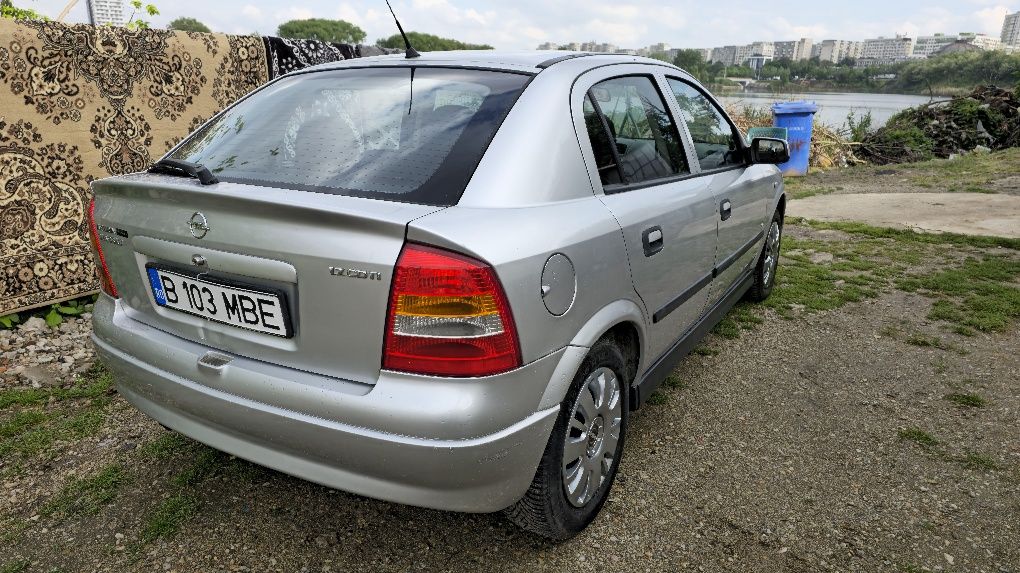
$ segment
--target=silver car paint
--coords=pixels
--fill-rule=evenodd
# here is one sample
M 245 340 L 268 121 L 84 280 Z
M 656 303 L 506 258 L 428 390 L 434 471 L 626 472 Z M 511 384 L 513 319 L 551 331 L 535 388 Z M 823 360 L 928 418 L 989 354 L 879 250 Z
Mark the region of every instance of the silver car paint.
M 582 56 L 539 71 L 538 62 L 561 53 L 459 53 L 427 54 L 413 65 L 456 65 L 537 72 L 488 147 L 458 206 L 441 208 L 223 183 L 208 188 L 186 179 L 140 174 L 97 181 L 97 221 L 130 231 L 131 244 L 103 246 L 123 299 L 101 296 L 95 310 L 95 339 L 126 398 L 158 421 L 219 449 L 325 485 L 397 502 L 462 511 L 492 511 L 511 504 L 523 494 L 535 471 L 558 407 L 588 348 L 611 327 L 627 322 L 637 330 L 640 343 L 639 374 L 702 313 L 711 290 L 705 289 L 659 324 L 651 322 L 657 304 L 679 294 L 698 272 L 710 271 L 725 254 L 716 250 L 717 195 L 736 194 L 748 215 L 732 227 L 734 242 L 768 218 L 781 196 L 776 168 L 756 165 L 738 175 L 744 190 L 712 174 L 609 196 L 602 192 L 579 109 L 584 90 L 600 78 L 637 73 L 655 75 L 662 92 L 663 72 L 689 78 L 679 70 L 651 60 L 622 56 Z M 524 367 L 501 375 L 477 379 L 434 378 L 380 370 L 382 330 L 393 265 L 404 239 L 462 251 L 492 264 L 505 288 L 521 340 Z M 185 265 L 195 253 L 206 258 L 211 271 L 244 276 L 284 289 L 297 311 L 297 336 L 290 340 L 243 332 L 156 309 L 140 273 L 152 259 Z M 569 256 L 577 274 L 577 294 L 571 309 L 561 316 L 550 315 L 541 300 L 540 273 L 553 252 Z M 632 230 L 651 220 L 661 221 L 670 248 L 644 261 L 634 252 Z M 346 280 L 328 275 L 332 265 L 352 265 L 381 273 L 381 281 Z M 325 65 L 318 68 L 408 65 L 401 57 L 382 57 Z M 186 222 L 197 209 L 207 216 L 211 230 L 201 241 L 190 236 Z M 225 367 L 213 370 L 199 363 L 209 351 L 231 359 Z M 679 124 L 686 149 L 692 149 L 685 125 Z

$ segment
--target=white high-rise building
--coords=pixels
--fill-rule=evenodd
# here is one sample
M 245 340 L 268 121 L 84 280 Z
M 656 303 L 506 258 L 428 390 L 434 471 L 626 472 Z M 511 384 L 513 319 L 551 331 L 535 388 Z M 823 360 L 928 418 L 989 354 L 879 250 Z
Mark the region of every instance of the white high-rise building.
M 881 37 L 873 39 L 868 39 L 864 41 L 861 57 L 874 63 L 893 63 L 907 59 L 913 53 L 914 41 L 912 38 L 897 35 L 895 38 L 889 38 Z
M 124 9 L 124 4 L 123 0 L 87 0 L 87 8 L 91 25 L 104 25 L 109 24 L 117 26 L 121 26 L 125 24 Z
M 929 36 L 920 36 L 916 39 L 913 50 L 912 56 L 916 58 L 925 58 L 929 57 L 945 47 L 957 41 L 958 37 L 954 35 L 950 35 L 939 33 Z
M 1000 38 L 1002 44 L 1009 46 L 1020 47 L 1020 12 L 1009 14 L 1005 17 Z
M 849 58 L 856 59 L 861 57 L 863 46 L 862 42 L 843 40 L 825 40 L 819 44 L 814 45 L 812 52 L 812 57 L 818 57 L 820 61 L 825 61 L 834 63 L 838 63 Z
M 984 34 L 963 32 L 959 36 L 959 40 L 967 42 L 979 48 L 992 51 L 1002 49 L 1003 45 L 999 38 L 992 37 Z

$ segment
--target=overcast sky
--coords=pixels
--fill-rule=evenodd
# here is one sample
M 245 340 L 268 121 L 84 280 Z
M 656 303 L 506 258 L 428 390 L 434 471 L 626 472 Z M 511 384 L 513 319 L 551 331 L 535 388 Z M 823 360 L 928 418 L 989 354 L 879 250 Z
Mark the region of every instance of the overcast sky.
M 621 0 L 617 1 L 503 0 L 391 0 L 405 29 L 432 33 L 474 43 L 488 43 L 500 49 L 534 49 L 540 42 L 600 41 L 632 49 L 663 41 L 675 47 L 709 47 L 755 41 L 793 39 L 806 36 L 818 41 L 825 39 L 862 39 L 899 33 L 911 35 L 968 31 L 999 36 L 1005 13 L 1020 11 L 1020 0 L 856 0 L 827 3 L 820 1 L 730 0 L 725 2 L 698 0 Z M 178 16 L 195 17 L 217 32 L 274 34 L 279 23 L 296 18 L 341 18 L 355 23 L 367 32 L 369 43 L 397 32 L 382 0 L 288 0 L 282 3 L 253 0 L 151 0 L 162 12 L 152 23 L 161 27 Z M 58 14 L 68 0 L 15 0 L 16 5 L 32 7 L 53 18 Z M 79 0 L 65 21 L 86 22 L 86 0 Z

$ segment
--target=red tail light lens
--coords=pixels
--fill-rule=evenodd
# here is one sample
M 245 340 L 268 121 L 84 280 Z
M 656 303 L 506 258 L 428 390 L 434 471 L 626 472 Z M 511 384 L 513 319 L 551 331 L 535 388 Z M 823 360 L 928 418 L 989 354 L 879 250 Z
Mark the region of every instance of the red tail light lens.
M 117 290 L 108 269 L 99 239 L 98 230 L 94 215 L 95 207 L 95 198 L 90 201 L 88 212 L 91 243 L 97 269 L 97 274 L 99 278 L 102 291 L 113 298 L 119 298 Z
M 493 269 L 484 263 L 456 253 L 421 245 L 407 244 L 400 255 L 395 269 L 390 300 L 382 368 L 424 374 L 459 377 L 474 377 L 491 375 L 517 368 L 521 363 L 519 342 L 507 299 Z

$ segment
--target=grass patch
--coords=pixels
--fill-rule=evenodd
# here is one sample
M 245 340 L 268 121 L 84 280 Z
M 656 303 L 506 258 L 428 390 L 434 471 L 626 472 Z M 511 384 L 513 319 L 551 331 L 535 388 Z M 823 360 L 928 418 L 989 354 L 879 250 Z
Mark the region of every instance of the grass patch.
M 663 405 L 668 403 L 668 397 L 664 394 L 657 392 L 653 392 L 653 394 L 647 399 L 647 403 L 653 405 Z
M 927 318 L 951 323 L 956 330 L 1001 331 L 1020 315 L 1020 287 L 1016 286 L 1016 281 L 1020 274 L 1020 260 L 997 256 L 987 256 L 981 259 L 969 258 L 960 267 L 942 271 L 926 276 L 904 278 L 897 281 L 896 286 L 902 290 L 937 298 Z
M 208 447 L 202 446 L 189 466 L 173 477 L 173 484 L 184 487 L 196 485 L 220 471 L 228 462 L 230 458 L 227 454 Z
M 20 573 L 28 571 L 28 569 L 30 562 L 28 559 L 19 559 L 14 561 L 8 562 L 0 567 L 0 573 Z
M 7 543 L 14 543 L 18 538 L 28 527 L 28 521 L 12 516 L 0 516 L 0 542 Z
M 32 409 L 19 411 L 0 427 L 0 456 L 6 456 L 15 453 L 25 456 L 30 456 L 48 452 L 55 442 L 76 440 L 95 434 L 102 426 L 106 418 L 106 411 L 110 401 L 104 396 L 89 401 L 83 410 L 77 411 L 71 408 L 41 409 Z
M 703 356 L 715 356 L 719 354 L 719 350 L 705 344 L 700 344 L 692 350 L 692 354 Z
M 0 409 L 13 410 L 0 423 L 0 456 L 6 457 L 12 455 L 31 456 L 48 452 L 55 442 L 76 440 L 93 434 L 101 428 L 106 418 L 106 413 L 111 402 L 109 395 L 114 387 L 111 373 L 97 361 L 68 388 L 17 388 L 0 390 Z
M 815 189 L 844 185 L 852 188 L 861 183 L 865 184 L 876 177 L 893 176 L 897 181 L 906 180 L 904 187 L 914 186 L 935 191 L 947 191 L 949 183 L 958 190 L 979 189 L 990 189 L 996 180 L 1020 174 L 1020 149 L 1012 148 L 990 153 L 975 153 L 962 155 L 953 159 L 935 159 L 921 162 L 898 164 L 894 166 L 862 165 L 824 172 L 814 172 L 799 180 L 794 188 Z M 789 197 L 795 197 L 787 191 Z
M 66 515 L 89 515 L 97 513 L 100 508 L 111 501 L 116 495 L 120 487 L 130 481 L 123 467 L 118 464 L 112 464 L 107 466 L 94 476 L 72 480 L 51 500 L 42 508 L 41 513 L 47 515 L 58 513 Z
M 907 428 L 899 430 L 898 434 L 900 441 L 910 441 L 918 444 L 926 448 L 932 448 L 938 446 L 940 442 L 932 435 L 918 428 Z
M 160 538 L 169 537 L 177 533 L 185 522 L 198 513 L 201 504 L 196 496 L 185 494 L 176 494 L 162 501 L 155 511 L 147 517 L 142 534 L 142 542 L 150 542 Z
M 685 383 L 681 379 L 677 377 L 672 373 L 664 382 L 664 386 L 671 389 L 676 390 L 680 390 L 685 387 Z
M 196 443 L 183 435 L 176 432 L 168 431 L 156 439 L 143 445 L 139 450 L 141 454 L 145 457 L 153 459 L 168 459 L 184 452 L 195 445 Z
M 746 302 L 741 302 L 734 306 L 720 322 L 713 328 L 712 332 L 725 338 L 734 339 L 739 337 L 741 331 L 750 329 L 757 325 L 762 323 L 764 320 L 756 311 L 754 306 Z
M 1003 469 L 1001 465 L 991 457 L 977 452 L 968 452 L 954 460 L 966 469 L 985 471 L 997 471 Z
M 961 407 L 974 408 L 982 408 L 987 404 L 986 400 L 980 396 L 974 394 L 964 393 L 950 393 L 943 398 Z
M 16 405 L 24 406 L 45 405 L 52 400 L 58 402 L 68 400 L 97 398 L 110 392 L 113 387 L 113 381 L 111 373 L 98 360 L 86 372 L 79 376 L 71 388 L 16 388 L 0 390 L 0 410 Z

